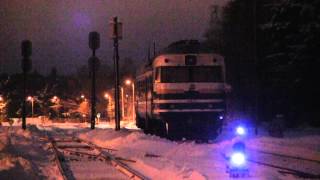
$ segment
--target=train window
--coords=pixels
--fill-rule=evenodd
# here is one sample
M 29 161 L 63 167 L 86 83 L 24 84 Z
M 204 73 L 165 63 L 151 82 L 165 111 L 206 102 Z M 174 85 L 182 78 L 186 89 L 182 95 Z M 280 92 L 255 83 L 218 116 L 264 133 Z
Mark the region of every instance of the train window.
M 160 69 L 161 68 L 157 67 L 155 73 L 155 81 L 158 82 L 160 81 Z
M 182 66 L 178 66 L 172 67 L 174 66 L 166 67 L 161 67 L 161 82 L 164 83 L 168 83 L 189 82 L 221 82 L 223 81 L 222 72 L 222 67 L 220 66 L 188 66 L 190 67 Z
M 188 67 L 183 66 L 179 67 L 177 66 L 175 67 L 169 66 L 165 67 L 161 67 L 161 82 L 164 83 L 169 83 L 184 82 L 188 82 L 189 80 L 189 71 Z
M 222 70 L 221 66 L 194 66 L 196 67 L 192 67 L 192 81 L 195 82 L 221 82 L 223 81 L 222 76 Z

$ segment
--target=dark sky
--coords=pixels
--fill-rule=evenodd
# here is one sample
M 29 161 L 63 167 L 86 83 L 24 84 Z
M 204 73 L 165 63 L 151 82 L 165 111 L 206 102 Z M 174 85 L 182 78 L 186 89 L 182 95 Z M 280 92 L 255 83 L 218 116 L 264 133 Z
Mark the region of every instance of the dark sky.
M 34 0 L 20 1 L 22 0 L 0 0 L 0 72 L 7 72 L 11 73 L 20 71 L 20 63 L 21 57 L 20 46 L 21 40 L 28 39 L 33 42 L 33 68 L 42 73 L 46 73 L 55 65 L 60 73 L 68 74 L 74 72 L 76 68 L 87 63 L 90 53 L 88 46 L 88 33 L 91 31 L 99 31 L 101 38 L 101 46 L 97 53 L 102 62 L 112 63 L 112 42 L 108 35 L 108 26 L 110 19 L 114 16 L 118 16 L 123 25 L 123 40 L 120 41 L 120 57 L 130 57 L 137 61 L 141 62 L 145 59 L 147 46 L 155 41 L 157 45 L 157 49 L 163 48 L 171 42 L 182 39 L 203 39 L 203 34 L 208 26 L 210 5 L 217 4 L 222 4 L 227 0 L 104 0 L 58 0 L 54 1 Z

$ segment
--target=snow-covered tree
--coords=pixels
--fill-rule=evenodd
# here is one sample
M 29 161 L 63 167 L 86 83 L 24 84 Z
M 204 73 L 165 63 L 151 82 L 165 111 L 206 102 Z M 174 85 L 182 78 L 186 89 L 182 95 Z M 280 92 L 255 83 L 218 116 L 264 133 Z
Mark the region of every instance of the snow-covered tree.
M 83 114 L 87 116 L 89 115 L 89 108 L 90 110 L 89 102 L 86 100 L 85 100 L 81 102 L 79 106 L 76 110 L 76 112 L 81 113 L 79 114 Z

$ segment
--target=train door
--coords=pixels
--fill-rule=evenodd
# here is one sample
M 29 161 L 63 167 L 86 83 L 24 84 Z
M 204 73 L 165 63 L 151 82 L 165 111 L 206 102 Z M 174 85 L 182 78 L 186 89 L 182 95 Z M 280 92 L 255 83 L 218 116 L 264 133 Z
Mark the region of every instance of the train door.
M 153 95 L 152 97 L 153 85 L 152 76 L 149 76 L 147 79 L 147 115 L 148 117 L 146 118 L 151 118 L 152 116 L 152 107 Z

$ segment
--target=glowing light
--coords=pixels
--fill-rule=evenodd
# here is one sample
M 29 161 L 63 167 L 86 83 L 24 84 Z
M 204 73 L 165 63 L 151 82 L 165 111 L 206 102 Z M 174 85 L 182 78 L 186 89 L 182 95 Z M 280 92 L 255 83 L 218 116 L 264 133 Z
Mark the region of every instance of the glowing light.
M 52 100 L 55 101 L 59 100 L 58 99 L 58 97 L 57 96 L 53 96 Z
M 3 97 L 0 95 L 0 101 L 4 101 Z
M 239 135 L 244 135 L 246 133 L 245 129 L 241 126 L 240 126 L 236 128 L 236 133 Z
M 83 98 L 84 100 L 85 96 L 83 94 L 80 96 L 82 100 Z
M 32 96 L 28 96 L 27 99 L 29 101 L 33 101 L 33 97 Z
M 236 166 L 241 166 L 245 164 L 246 160 L 246 158 L 244 154 L 239 152 L 237 152 L 231 155 L 231 163 Z
M 125 82 L 126 85 L 130 85 L 132 83 L 131 80 L 127 79 Z
M 219 119 L 222 120 L 223 120 L 223 116 L 219 116 Z
M 105 99 L 109 99 L 109 97 L 110 97 L 108 93 L 105 93 L 104 95 Z

